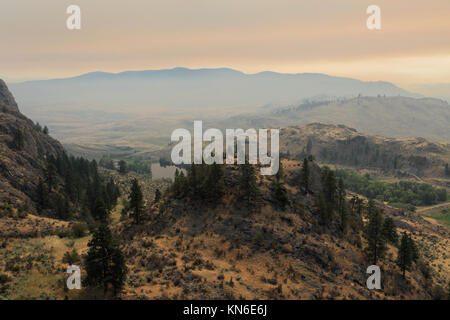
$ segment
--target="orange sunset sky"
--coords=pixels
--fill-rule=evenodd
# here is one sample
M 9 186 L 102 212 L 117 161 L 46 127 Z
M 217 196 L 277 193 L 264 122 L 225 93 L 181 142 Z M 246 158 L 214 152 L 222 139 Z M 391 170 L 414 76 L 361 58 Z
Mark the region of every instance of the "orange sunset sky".
M 66 77 L 98 70 L 110 72 L 179 67 L 199 68 L 230 67 L 250 74 L 266 70 L 291 73 L 317 72 L 368 80 L 386 80 L 407 88 L 423 84 L 450 83 L 450 0 L 378 0 L 374 1 L 354 0 L 325 0 L 317 1 L 285 0 L 111 0 L 1 0 L 0 5 L 0 77 L 13 81 L 38 78 Z M 66 8 L 71 4 L 80 5 L 82 14 L 82 30 L 71 31 L 66 28 Z M 382 29 L 377 32 L 366 29 L 366 9 L 371 3 L 381 7 Z

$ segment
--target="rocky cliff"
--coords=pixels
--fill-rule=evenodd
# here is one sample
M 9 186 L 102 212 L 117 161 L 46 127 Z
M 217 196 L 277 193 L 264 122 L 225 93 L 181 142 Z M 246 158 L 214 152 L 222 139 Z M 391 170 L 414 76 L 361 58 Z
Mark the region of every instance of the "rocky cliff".
M 62 145 L 43 131 L 40 126 L 36 124 L 21 113 L 14 98 L 6 85 L 4 81 L 0 80 L 0 205 L 4 208 L 22 208 L 27 207 L 30 211 L 34 211 L 34 207 L 33 199 L 36 186 L 40 178 L 44 179 L 44 175 L 46 164 L 46 157 L 51 155 L 55 156 L 64 152 Z

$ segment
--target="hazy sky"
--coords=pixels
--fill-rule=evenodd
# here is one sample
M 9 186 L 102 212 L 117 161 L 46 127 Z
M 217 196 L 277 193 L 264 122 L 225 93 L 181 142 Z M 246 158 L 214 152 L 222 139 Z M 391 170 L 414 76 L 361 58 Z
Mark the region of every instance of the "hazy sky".
M 120 0 L 0 0 L 0 77 L 15 79 L 65 77 L 98 70 L 113 72 L 133 70 L 169 68 L 179 66 L 195 68 L 206 67 L 228 67 L 251 73 L 267 70 L 293 73 L 318 72 L 369 80 L 384 80 L 408 87 L 412 84 L 450 82 L 450 0 L 318 0 Z M 71 4 L 80 5 L 82 12 L 82 30 L 70 32 L 66 27 L 66 8 Z M 371 31 L 366 28 L 366 7 L 374 3 L 381 7 L 382 31 Z

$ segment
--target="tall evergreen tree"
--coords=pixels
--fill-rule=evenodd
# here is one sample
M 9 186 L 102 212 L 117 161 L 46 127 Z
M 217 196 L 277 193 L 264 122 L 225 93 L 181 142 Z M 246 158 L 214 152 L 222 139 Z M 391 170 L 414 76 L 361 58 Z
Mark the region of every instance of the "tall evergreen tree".
M 285 187 L 282 182 L 275 180 L 277 181 L 273 181 L 272 186 L 272 193 L 274 198 L 282 208 L 286 208 L 284 207 L 289 204 L 289 200 L 286 188 Z
M 310 180 L 310 171 L 309 162 L 307 158 L 304 158 L 302 168 L 300 172 L 300 184 L 303 189 L 304 189 L 304 193 L 305 195 L 307 194 L 309 190 Z
M 366 252 L 370 258 L 373 264 L 376 264 L 379 259 L 383 257 L 386 251 L 386 240 L 383 233 L 383 218 L 381 212 L 378 208 L 372 207 L 369 211 L 368 222 L 366 227 L 364 231 L 364 235 L 367 240 Z
M 57 170 L 55 165 L 51 162 L 50 161 L 47 165 L 45 175 L 47 184 L 50 192 L 52 191 L 52 190 L 56 185 L 56 178 Z
M 119 163 L 119 173 L 122 174 L 126 174 L 128 171 L 127 164 L 124 160 L 120 160 Z
M 132 183 L 131 189 L 129 197 L 129 203 L 130 207 L 129 208 L 131 211 L 131 216 L 133 217 L 136 224 L 139 224 L 141 220 L 143 213 L 143 205 L 144 207 L 143 196 L 142 191 L 137 179 L 134 179 Z
M 405 278 L 405 271 L 409 269 L 413 261 L 413 253 L 412 248 L 410 244 L 409 236 L 404 232 L 401 239 L 400 244 L 400 246 L 398 252 L 397 264 L 400 268 L 402 272 L 403 278 Z
M 336 208 L 337 188 L 336 178 L 333 171 L 327 167 L 323 167 L 322 170 L 322 178 L 323 190 L 325 198 L 328 204 L 331 208 Z
M 345 231 L 348 221 L 348 210 L 346 202 L 346 193 L 343 181 L 343 179 L 339 179 L 338 186 L 338 211 L 340 219 L 340 226 L 342 231 Z
M 281 160 L 279 160 L 279 169 L 277 173 L 276 174 L 276 181 L 278 182 L 282 182 L 284 179 L 284 170 Z
M 312 139 L 309 137 L 307 141 L 306 149 L 307 155 L 311 155 L 312 147 L 313 146 Z
M 223 178 L 224 174 L 222 166 L 218 164 L 214 163 L 206 168 L 204 168 L 208 171 L 204 185 L 205 185 L 204 189 L 206 197 L 214 201 L 216 201 L 222 197 L 225 188 Z
M 13 147 L 17 150 L 21 150 L 24 148 L 25 140 L 23 132 L 21 129 L 18 129 L 14 131 L 13 138 Z
M 250 203 L 258 198 L 260 193 L 257 184 L 255 171 L 253 166 L 247 162 L 241 166 L 240 184 L 240 190 L 242 198 L 247 201 L 247 205 L 250 205 Z
M 107 294 L 109 284 L 113 287 L 114 295 L 122 288 L 125 282 L 127 273 L 127 269 L 124 256 L 117 241 L 113 237 L 109 228 L 106 224 L 101 224 L 95 231 L 92 238 L 88 244 L 89 249 L 85 261 L 85 266 L 87 274 L 85 281 L 86 285 L 95 287 L 99 286 L 103 288 L 105 296 Z
M 95 200 L 93 209 L 91 213 L 94 218 L 99 221 L 105 222 L 107 221 L 108 213 L 105 203 L 102 197 L 97 197 Z
M 157 188 L 155 191 L 155 195 L 153 203 L 155 203 L 155 204 L 159 202 L 161 198 L 161 193 L 159 189 Z
M 414 241 L 411 236 L 408 236 L 408 243 L 411 253 L 411 258 L 413 262 L 417 262 L 418 258 L 419 258 L 419 254 L 418 249 Z
M 47 208 L 48 204 L 48 189 L 44 184 L 41 178 L 39 178 L 39 181 L 36 190 L 37 202 L 38 206 L 38 210 L 41 211 L 46 208 Z
M 384 221 L 383 226 L 383 234 L 386 240 L 390 243 L 394 245 L 397 245 L 398 241 L 398 236 L 396 226 L 394 221 L 391 217 L 387 217 Z
M 331 220 L 332 214 L 332 208 L 330 208 L 326 200 L 323 192 L 321 192 L 318 197 L 317 202 L 318 202 L 319 216 L 319 222 L 321 225 L 328 226 Z

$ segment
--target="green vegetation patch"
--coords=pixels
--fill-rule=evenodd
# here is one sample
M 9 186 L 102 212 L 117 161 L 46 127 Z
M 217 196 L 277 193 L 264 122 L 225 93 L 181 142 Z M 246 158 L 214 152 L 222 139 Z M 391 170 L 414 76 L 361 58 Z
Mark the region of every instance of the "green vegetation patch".
M 450 209 L 443 209 L 443 210 L 430 213 L 431 214 L 424 214 L 423 216 L 429 217 L 434 219 L 443 224 L 450 227 Z
M 336 170 L 336 175 L 344 180 L 345 187 L 350 190 L 359 194 L 382 201 L 388 202 L 397 206 L 400 206 L 401 204 L 417 206 L 427 206 L 447 201 L 447 191 L 444 189 L 436 188 L 429 184 L 404 181 L 389 183 L 382 182 L 372 178 L 368 175 L 363 176 L 341 169 Z

